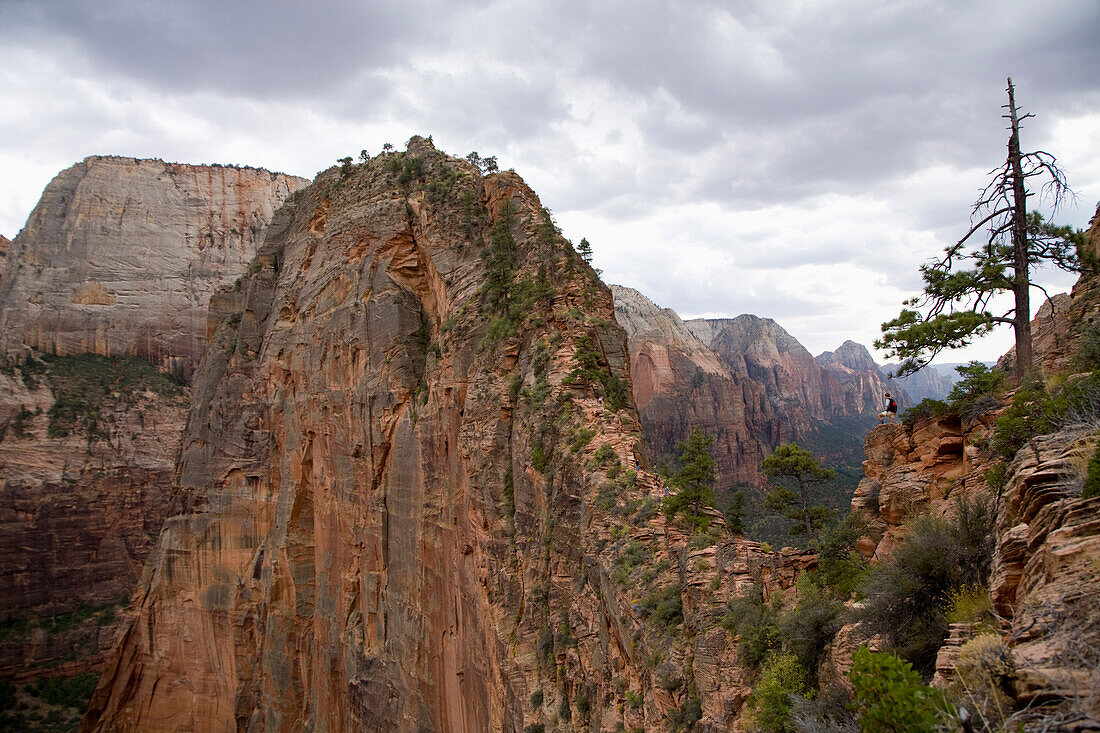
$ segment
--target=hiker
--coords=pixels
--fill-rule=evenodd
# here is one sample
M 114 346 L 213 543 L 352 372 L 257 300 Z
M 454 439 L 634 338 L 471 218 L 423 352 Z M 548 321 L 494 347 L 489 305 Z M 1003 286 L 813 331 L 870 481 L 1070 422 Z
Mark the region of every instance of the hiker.
M 878 414 L 879 424 L 883 423 L 884 418 L 888 416 L 890 420 L 890 424 L 894 424 L 894 419 L 896 415 L 898 407 L 896 401 L 891 396 L 889 392 L 885 392 L 885 397 L 887 401 L 886 409 Z

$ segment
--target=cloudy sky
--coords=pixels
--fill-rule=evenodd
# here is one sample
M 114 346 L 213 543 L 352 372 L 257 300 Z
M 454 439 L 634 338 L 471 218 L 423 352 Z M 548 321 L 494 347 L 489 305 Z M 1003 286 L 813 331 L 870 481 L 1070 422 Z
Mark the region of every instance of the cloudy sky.
M 1022 107 L 1037 116 L 1023 130 L 1024 149 L 1044 148 L 1058 157 L 1079 200 L 1057 212 L 1059 221 L 1085 227 L 1100 197 L 1100 6 L 1096 0 L 992 1 L 773 0 L 593 2 L 409 0 L 382 2 L 215 0 L 0 0 L 0 233 L 14 237 L 53 174 L 90 154 L 119 154 L 196 163 L 227 162 L 254 165 L 310 177 L 342 156 L 431 133 L 438 148 L 461 156 L 474 149 L 521 173 L 552 211 L 568 238 L 588 237 L 605 280 L 634 287 L 686 317 L 751 313 L 774 318 L 816 354 L 850 338 L 868 344 L 920 284 L 917 267 L 965 231 L 976 191 L 1005 156 L 1004 77 L 1012 75 Z M 1006 330 L 946 359 L 994 358 L 1012 343 Z M 1047 272 L 1040 279 L 1056 290 L 1067 290 L 1074 278 Z

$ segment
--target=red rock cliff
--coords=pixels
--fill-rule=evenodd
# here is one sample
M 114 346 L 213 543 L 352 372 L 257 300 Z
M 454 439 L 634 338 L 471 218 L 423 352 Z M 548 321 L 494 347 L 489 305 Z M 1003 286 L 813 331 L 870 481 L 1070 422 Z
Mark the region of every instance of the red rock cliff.
M 700 731 L 733 729 L 748 690 L 728 633 L 716 624 L 728 598 L 755 582 L 769 595 L 786 593 L 812 556 L 768 553 L 736 537 L 699 544 L 654 511 L 664 488 L 634 461 L 640 452 L 639 420 L 630 400 L 627 341 L 613 319 L 611 295 L 556 232 L 533 193 L 511 172 L 482 177 L 466 162 L 444 156 L 416 137 L 405 154 L 384 155 L 345 173 L 330 169 L 277 218 L 241 290 L 218 294 L 211 304 L 211 345 L 199 373 L 177 473 L 179 489 L 139 589 L 137 615 L 106 669 L 84 723 L 85 730 L 253 730 L 520 731 L 533 722 L 573 729 L 660 728 L 697 702 Z

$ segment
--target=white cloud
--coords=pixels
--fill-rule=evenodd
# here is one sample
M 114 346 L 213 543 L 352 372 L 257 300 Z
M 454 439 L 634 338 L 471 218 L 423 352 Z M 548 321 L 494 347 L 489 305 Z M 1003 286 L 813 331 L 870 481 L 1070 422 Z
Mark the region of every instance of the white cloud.
M 1057 153 L 1081 200 L 1058 219 L 1083 227 L 1100 195 L 1100 49 L 1100 6 L 1091 0 L 1014 1 L 885 3 L 875 0 L 778 3 L 762 0 L 566 4 L 525 2 L 325 2 L 306 5 L 280 0 L 257 12 L 255 4 L 205 0 L 8 1 L 0 5 L 3 61 L 0 76 L 0 233 L 15 235 L 51 175 L 89 154 L 121 154 L 193 162 L 238 162 L 308 176 L 359 150 L 403 143 L 412 133 L 432 134 L 439 147 L 460 156 L 475 149 L 524 175 L 572 238 L 588 236 L 607 279 L 633 286 L 685 315 L 753 313 L 776 318 L 816 354 L 849 338 L 868 344 L 920 284 L 916 268 L 962 232 L 977 188 L 1004 154 L 1003 90 L 1005 74 L 1013 73 L 1021 102 L 1038 116 L 1025 129 L 1025 145 Z M 992 336 L 977 347 L 989 358 L 1006 347 Z M 1043 274 L 1044 281 L 1063 288 L 1069 278 Z

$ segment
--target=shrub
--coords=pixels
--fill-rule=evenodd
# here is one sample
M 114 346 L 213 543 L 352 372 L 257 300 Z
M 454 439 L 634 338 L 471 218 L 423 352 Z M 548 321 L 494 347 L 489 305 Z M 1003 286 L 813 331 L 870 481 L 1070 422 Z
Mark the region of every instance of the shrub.
M 28 693 L 49 703 L 84 710 L 95 688 L 98 678 L 98 673 L 86 672 L 67 677 L 63 676 L 37 679 L 25 687 Z
M 873 569 L 864 588 L 866 600 L 860 616 L 873 632 L 881 633 L 891 640 L 896 651 L 924 674 L 932 674 L 938 649 L 947 635 L 948 625 L 945 612 L 951 592 L 965 585 L 986 583 L 992 551 L 992 513 L 987 503 L 959 500 L 952 520 L 928 516 L 921 517 L 914 521 L 905 542 L 897 548 L 891 560 Z
M 751 669 L 758 668 L 771 653 L 779 648 L 781 637 L 778 608 L 764 603 L 762 594 L 753 587 L 745 597 L 732 599 L 729 603 L 727 613 L 722 617 L 720 624 L 738 638 L 739 657 Z
M 571 444 L 570 449 L 572 453 L 577 453 L 585 448 L 595 435 L 596 430 L 582 427 L 577 432 Z
M 979 730 L 1002 730 L 1007 719 L 1014 711 L 1014 700 L 1004 691 L 1012 689 L 1015 673 L 1011 657 L 997 633 L 988 633 L 976 637 L 967 642 L 960 648 L 956 662 L 954 681 L 949 690 L 964 707 L 976 715 L 975 728 Z
M 936 417 L 942 416 L 950 412 L 951 408 L 946 402 L 930 398 L 926 398 L 919 403 L 905 410 L 902 414 L 900 420 L 903 425 L 911 428 L 921 419 Z
M 779 626 L 784 650 L 793 655 L 805 670 L 809 670 L 810 683 L 815 684 L 816 670 L 822 653 L 843 624 L 841 618 L 844 607 L 838 600 L 823 591 L 807 579 L 800 579 L 798 587 L 798 601 L 796 607 L 779 618 Z
M 1100 495 L 1100 443 L 1099 441 L 1088 464 L 1087 473 L 1082 490 L 1081 498 L 1090 498 Z
M 550 456 L 541 440 L 534 442 L 531 451 L 530 459 L 533 467 L 540 472 L 545 472 L 548 465 Z
M 983 624 L 991 629 L 995 628 L 995 619 L 992 614 L 992 607 L 988 589 L 980 585 L 965 585 L 956 588 L 949 592 L 946 618 L 949 623 L 972 623 Z
M 632 523 L 636 525 L 641 525 L 650 521 L 656 514 L 657 508 L 659 505 L 659 501 L 652 497 L 647 497 L 633 518 Z
M 607 443 L 603 443 L 596 451 L 594 455 L 594 459 L 597 465 L 605 468 L 614 462 L 618 466 L 618 458 L 612 446 Z
M 859 728 L 852 710 L 852 696 L 847 689 L 839 685 L 831 685 L 823 690 L 815 697 L 801 697 L 793 698 L 791 721 L 795 729 L 803 733 L 858 733 Z
M 670 633 L 674 631 L 679 624 L 683 623 L 683 614 L 681 594 L 682 586 L 674 584 L 650 593 L 642 602 L 641 607 L 642 614 L 659 627 Z
M 849 676 L 852 683 L 860 715 L 859 720 L 860 730 L 866 733 L 931 733 L 940 729 L 952 716 L 953 710 L 941 691 L 922 684 L 920 676 L 909 663 L 892 654 L 875 653 L 862 646 L 853 656 L 853 667 Z
M 956 371 L 961 375 L 961 379 L 954 385 L 947 397 L 952 410 L 958 414 L 963 414 L 982 402 L 988 397 L 995 397 L 1004 389 L 1006 378 L 1005 372 L 989 367 L 978 361 L 972 361 L 967 364 L 956 367 Z
M 776 733 L 793 733 L 795 729 L 791 723 L 792 696 L 805 696 L 808 691 L 803 669 L 793 655 L 780 654 L 772 657 L 767 661 L 748 698 L 747 705 L 753 713 L 753 721 L 760 730 Z

